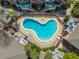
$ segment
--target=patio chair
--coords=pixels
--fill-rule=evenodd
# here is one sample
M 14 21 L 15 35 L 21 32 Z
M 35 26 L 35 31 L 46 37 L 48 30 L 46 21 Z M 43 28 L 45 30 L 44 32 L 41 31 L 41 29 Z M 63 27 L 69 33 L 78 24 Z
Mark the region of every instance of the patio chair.
M 18 32 L 16 34 L 15 32 L 15 36 L 14 34 L 16 40 L 20 43 L 24 45 L 28 44 L 28 42 L 29 41 L 25 40 L 26 35 L 25 37 L 22 33 Z

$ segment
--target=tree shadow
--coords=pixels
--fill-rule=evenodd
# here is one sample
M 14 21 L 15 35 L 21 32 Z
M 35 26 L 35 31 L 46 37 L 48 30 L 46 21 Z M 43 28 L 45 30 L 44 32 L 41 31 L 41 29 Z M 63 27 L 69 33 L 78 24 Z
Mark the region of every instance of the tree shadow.
M 79 57 L 79 49 L 69 42 L 65 39 L 63 39 L 62 42 L 64 47 L 68 49 L 70 51 L 76 53 Z

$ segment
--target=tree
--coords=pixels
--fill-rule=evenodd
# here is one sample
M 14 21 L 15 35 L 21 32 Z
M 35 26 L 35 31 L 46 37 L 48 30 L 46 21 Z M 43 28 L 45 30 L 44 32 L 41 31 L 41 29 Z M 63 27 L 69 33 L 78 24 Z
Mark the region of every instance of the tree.
M 74 0 L 67 0 L 67 2 L 69 5 L 73 3 Z
M 2 4 L 3 0 L 0 0 L 0 6 Z
M 55 47 L 53 46 L 49 48 L 52 52 L 53 51 L 55 50 Z
M 48 49 L 46 52 L 45 59 L 53 59 L 52 56 L 53 58 L 52 53 L 52 51 L 51 53 Z
M 71 14 L 73 9 L 75 5 L 78 0 L 67 0 L 67 3 L 71 6 L 67 9 L 66 14 L 71 16 L 73 14 Z
M 40 51 L 41 51 L 41 49 L 30 43 L 26 46 L 25 47 L 25 51 L 28 51 L 29 56 L 30 54 L 31 59 L 38 59 Z
M 79 16 L 79 2 L 77 2 L 74 7 L 72 11 L 73 15 Z
M 16 16 L 16 14 L 15 10 L 11 9 L 7 9 L 9 10 L 6 10 L 8 16 L 11 17 Z
M 64 21 L 66 23 L 69 21 L 70 17 L 71 16 L 65 16 Z
M 71 52 L 66 52 L 63 57 L 63 59 L 79 59 L 79 58 L 75 53 Z
M 58 48 L 58 51 L 63 52 L 63 48 Z
M 45 48 L 41 50 L 44 51 L 46 53 L 45 58 L 46 59 L 53 59 L 53 57 L 52 53 L 55 49 L 55 47 L 53 46 L 49 48 Z

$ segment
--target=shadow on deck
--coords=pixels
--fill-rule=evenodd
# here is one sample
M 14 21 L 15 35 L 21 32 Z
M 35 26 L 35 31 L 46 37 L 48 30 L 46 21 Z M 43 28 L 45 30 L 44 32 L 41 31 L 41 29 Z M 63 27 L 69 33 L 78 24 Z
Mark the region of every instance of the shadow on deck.
M 67 40 L 63 39 L 62 42 L 64 47 L 68 49 L 70 51 L 76 53 L 79 57 L 79 49 L 69 42 Z

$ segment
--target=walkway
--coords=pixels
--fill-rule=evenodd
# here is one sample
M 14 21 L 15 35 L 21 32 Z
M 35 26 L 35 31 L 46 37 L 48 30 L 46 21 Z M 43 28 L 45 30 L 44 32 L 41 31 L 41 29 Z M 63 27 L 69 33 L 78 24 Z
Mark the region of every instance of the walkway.
M 14 40 L 12 40 L 11 44 L 10 44 L 7 46 L 3 48 L 4 47 L 0 47 L 0 59 L 27 59 L 27 57 L 24 50 L 23 46 L 22 46 L 17 42 Z

